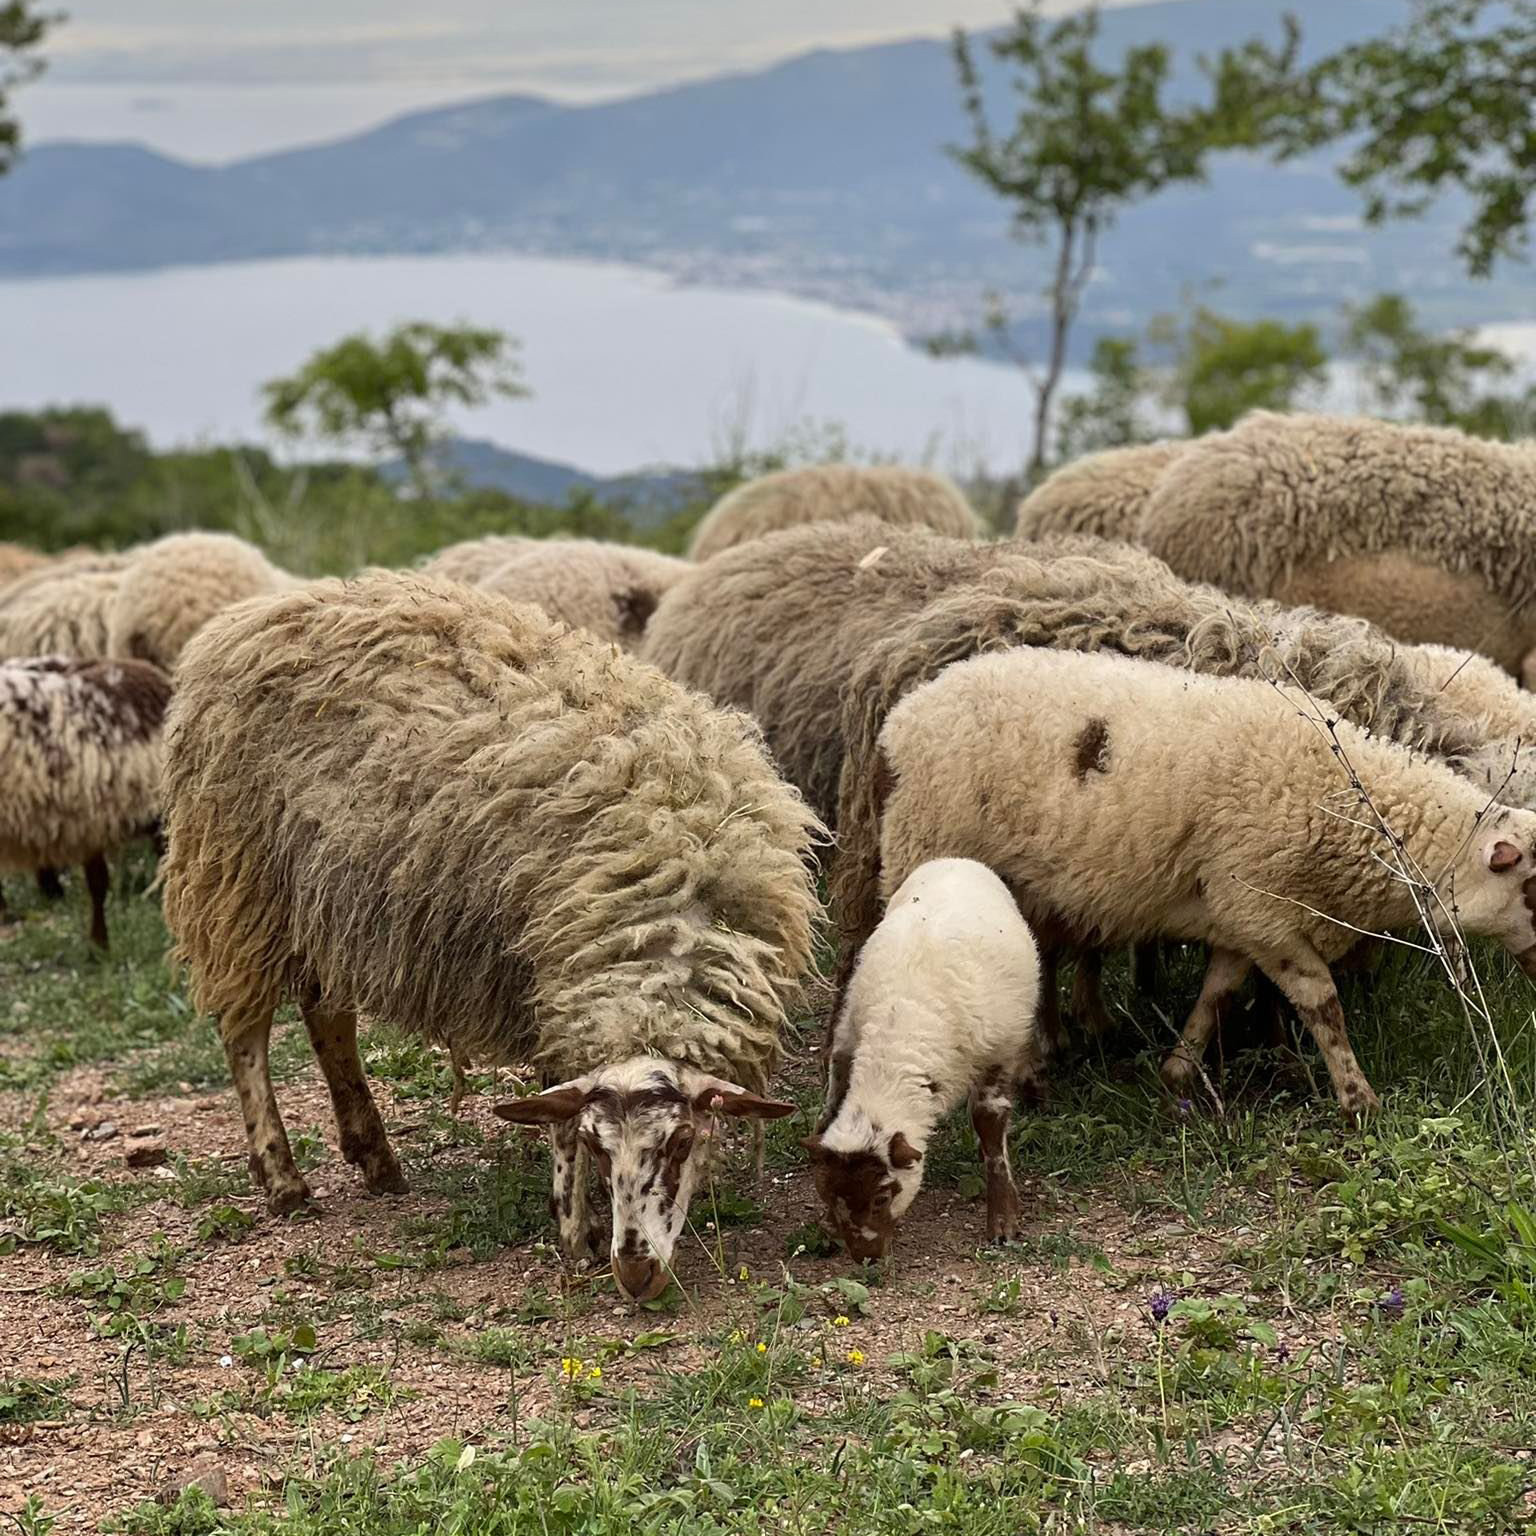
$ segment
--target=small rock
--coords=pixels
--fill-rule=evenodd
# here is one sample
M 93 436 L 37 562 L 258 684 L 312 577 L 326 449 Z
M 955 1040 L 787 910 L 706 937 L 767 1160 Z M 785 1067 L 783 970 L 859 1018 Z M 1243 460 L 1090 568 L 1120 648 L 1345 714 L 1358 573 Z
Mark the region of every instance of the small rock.
M 167 1482 L 156 1496 L 158 1504 L 169 1507 L 175 1504 L 183 1492 L 197 1487 L 217 1506 L 226 1508 L 231 1501 L 227 1476 L 221 1466 L 211 1459 L 200 1459 L 191 1464 L 184 1474 Z
M 165 1163 L 168 1159 L 168 1150 L 163 1139 L 141 1138 L 126 1142 L 124 1150 L 124 1160 L 128 1167 L 143 1168 L 154 1167 Z
M 130 1137 L 139 1138 L 156 1137 L 162 1135 L 162 1127 L 158 1124 L 147 1124 L 136 1128 L 129 1132 Z
M 89 1131 L 99 1125 L 103 1118 L 102 1110 L 94 1106 L 86 1105 L 77 1109 L 69 1123 L 71 1129 L 78 1131 Z
M 119 1129 L 114 1121 L 106 1120 L 93 1127 L 86 1135 L 86 1139 L 100 1142 L 115 1138 L 119 1133 Z

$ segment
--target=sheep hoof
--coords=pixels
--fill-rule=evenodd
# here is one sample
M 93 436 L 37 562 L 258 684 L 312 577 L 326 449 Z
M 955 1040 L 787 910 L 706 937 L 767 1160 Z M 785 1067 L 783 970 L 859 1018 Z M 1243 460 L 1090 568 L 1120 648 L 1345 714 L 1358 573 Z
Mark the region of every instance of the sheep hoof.
M 1197 1076 L 1198 1066 L 1182 1049 L 1176 1048 L 1163 1062 L 1159 1070 L 1159 1076 L 1164 1088 L 1182 1099 L 1186 1097 Z
M 987 1237 L 989 1243 L 1018 1242 L 1025 1237 L 1025 1225 L 1021 1208 L 1015 1203 L 1011 1208 L 988 1212 L 987 1221 Z
M 362 1170 L 365 1186 L 369 1193 L 377 1195 L 386 1194 L 405 1194 L 409 1192 L 409 1184 L 395 1160 L 391 1156 L 388 1163 L 370 1168 L 365 1165 Z
M 268 1185 L 267 1208 L 272 1215 L 288 1215 L 311 1204 L 313 1197 L 306 1182 L 301 1177 L 295 1181 L 287 1181 Z
M 1352 1124 L 1359 1125 L 1379 1111 L 1381 1107 L 1379 1098 L 1367 1083 L 1361 1082 L 1343 1091 L 1340 1096 L 1340 1107 L 1345 1119 Z

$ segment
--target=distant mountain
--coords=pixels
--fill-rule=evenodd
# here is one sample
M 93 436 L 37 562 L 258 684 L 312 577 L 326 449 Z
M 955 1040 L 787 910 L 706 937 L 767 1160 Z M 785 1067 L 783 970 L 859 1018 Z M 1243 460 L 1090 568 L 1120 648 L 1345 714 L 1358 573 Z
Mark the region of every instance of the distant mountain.
M 452 437 L 434 456 L 435 465 L 469 487 L 497 489 L 528 503 L 559 508 L 574 496 L 585 494 L 625 514 L 636 527 L 651 527 L 664 521 L 696 491 L 697 474 L 688 470 L 659 468 L 610 477 L 597 476 L 564 464 L 524 454 L 485 440 Z M 405 479 L 404 463 L 396 459 L 378 467 L 382 477 L 398 483 Z
M 953 62 L 943 42 L 919 41 L 803 55 L 773 68 L 581 108 L 520 95 L 407 116 L 350 139 L 218 167 L 193 167 L 132 146 L 42 145 L 0 184 L 0 275 L 54 274 L 304 254 L 490 250 L 609 257 L 653 264 L 685 278 L 776 287 L 888 314 L 914 332 L 938 328 L 974 313 L 984 287 L 1033 295 L 1041 259 L 1008 240 L 1007 211 L 950 161 L 941 147 L 963 135 Z M 1320 155 L 1279 169 L 1251 156 L 1225 156 L 1207 187 L 1177 189 L 1131 211 L 1103 243 L 1101 269 L 1088 297 L 1084 340 L 1178 304 L 1187 285 L 1221 279 L 1220 305 L 1239 314 L 1332 315 L 1341 299 L 1401 288 L 1432 314 L 1463 321 L 1522 313 L 1525 294 L 1510 280 L 1471 286 L 1450 254 L 1458 209 L 1442 204 L 1428 222 L 1362 233 L 1357 202 Z M 1104 12 L 1105 55 L 1153 38 L 1168 43 L 1190 83 L 1196 55 L 1257 34 L 1277 36 L 1279 8 L 1268 0 L 1176 0 Z M 1402 0 L 1292 0 L 1312 52 L 1400 23 Z

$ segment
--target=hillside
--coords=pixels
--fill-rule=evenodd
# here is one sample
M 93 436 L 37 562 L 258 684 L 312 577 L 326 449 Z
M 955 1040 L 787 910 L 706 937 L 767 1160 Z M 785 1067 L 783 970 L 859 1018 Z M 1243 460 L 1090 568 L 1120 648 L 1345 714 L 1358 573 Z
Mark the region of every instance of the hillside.
M 492 250 L 609 257 L 652 264 L 689 279 L 771 286 L 881 312 L 920 332 L 970 315 L 984 286 L 1031 294 L 1034 258 L 1007 239 L 1005 210 L 966 178 L 941 151 L 962 132 L 952 62 L 942 41 L 917 41 L 802 56 L 757 73 L 728 76 L 612 103 L 572 108 L 530 96 L 508 96 L 407 116 L 351 139 L 217 167 L 193 167 L 132 146 L 41 145 L 0 188 L 0 275 L 56 274 L 299 254 Z M 1431 224 L 1361 233 L 1357 204 L 1320 157 L 1281 169 L 1242 155 L 1220 163 L 1208 187 L 1173 191 L 1132 212 L 1104 244 L 1102 271 L 1087 303 L 1087 330 L 1131 324 L 1178 302 L 1187 285 L 1220 280 L 1224 308 L 1289 315 L 1332 312 L 1342 297 L 1405 287 L 1428 311 L 1463 321 L 1512 313 L 1512 286 L 1467 284 L 1450 256 L 1455 209 L 1441 206 Z M 1105 53 L 1155 37 L 1170 44 L 1189 80 L 1198 53 L 1278 28 L 1276 7 L 1261 0 L 1176 0 L 1105 13 Z M 1301 0 L 1294 7 L 1314 52 L 1400 20 L 1401 0 Z

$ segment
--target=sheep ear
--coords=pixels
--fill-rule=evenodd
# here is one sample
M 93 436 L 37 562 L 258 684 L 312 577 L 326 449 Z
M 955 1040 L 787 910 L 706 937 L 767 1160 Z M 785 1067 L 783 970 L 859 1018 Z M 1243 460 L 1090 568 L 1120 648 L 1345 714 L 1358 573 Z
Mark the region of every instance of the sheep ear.
M 903 1132 L 899 1131 L 892 1136 L 889 1148 L 889 1156 L 892 1167 L 902 1170 L 909 1169 L 921 1160 L 922 1153 L 912 1146 Z
M 738 1085 L 713 1077 L 704 1077 L 693 1084 L 693 1107 L 701 1113 L 713 1112 L 761 1119 L 776 1119 L 795 1113 L 798 1106 L 789 1102 L 769 1100 Z
M 536 1125 L 565 1122 L 575 1116 L 587 1101 L 587 1087 L 584 1079 L 577 1079 L 528 1097 L 501 1102 L 493 1106 L 493 1112 L 502 1119 L 515 1124 Z
M 1502 873 L 1512 869 L 1521 863 L 1523 857 L 1519 848 L 1505 840 L 1498 840 L 1487 853 L 1487 866 L 1491 872 Z

